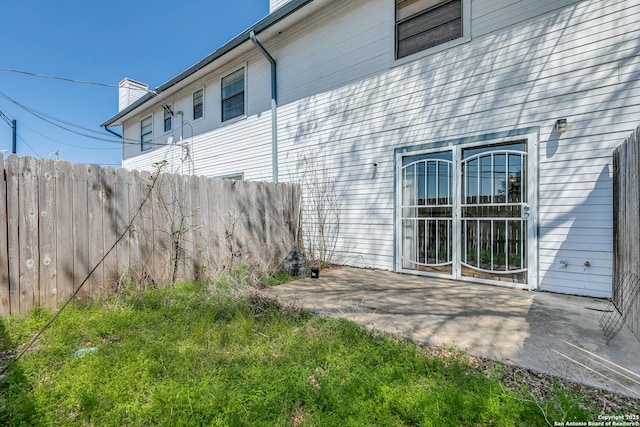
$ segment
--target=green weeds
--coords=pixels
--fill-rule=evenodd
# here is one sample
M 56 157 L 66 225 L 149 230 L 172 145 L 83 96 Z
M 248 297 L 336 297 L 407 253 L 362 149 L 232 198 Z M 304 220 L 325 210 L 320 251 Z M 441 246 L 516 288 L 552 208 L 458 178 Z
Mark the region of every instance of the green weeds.
M 293 307 L 283 307 L 252 289 L 237 294 L 230 291 L 244 286 L 243 272 L 236 272 L 214 283 L 188 283 L 165 289 L 124 292 L 111 301 L 84 307 L 71 304 L 26 355 L 11 367 L 0 383 L 0 425 L 84 425 L 117 426 L 128 425 L 321 426 L 339 425 L 370 426 L 546 425 L 539 404 L 501 386 L 498 371 L 488 376 L 470 367 L 465 355 L 425 355 L 414 343 L 366 331 L 351 322 L 313 315 Z M 2 333 L 8 346 L 23 346 L 53 314 L 45 310 L 34 310 L 27 319 L 5 318 Z M 75 350 L 94 347 L 98 350 L 74 357 Z M 570 406 L 571 411 L 580 411 L 571 401 L 549 404 Z M 584 418 L 585 411 L 570 415 Z M 284 275 L 273 280 L 288 280 Z

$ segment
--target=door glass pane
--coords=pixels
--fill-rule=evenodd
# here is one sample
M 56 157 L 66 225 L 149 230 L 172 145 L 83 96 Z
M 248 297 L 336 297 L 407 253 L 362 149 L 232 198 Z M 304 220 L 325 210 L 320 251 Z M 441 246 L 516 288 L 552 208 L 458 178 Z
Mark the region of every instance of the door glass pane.
M 438 203 L 437 187 L 438 183 L 438 176 L 437 172 L 439 164 L 435 161 L 431 161 L 426 164 L 427 172 L 427 205 L 437 205 Z
M 451 163 L 439 162 L 438 165 L 438 204 L 446 204 L 450 203 L 451 195 Z
M 507 156 L 504 154 L 498 154 L 493 157 L 494 163 L 494 203 L 503 203 L 506 201 L 507 185 L 507 177 L 506 160 Z
M 508 198 L 510 203 L 526 202 L 525 194 L 522 192 L 523 188 L 521 184 L 523 169 L 523 163 L 524 159 L 523 156 L 513 154 L 509 154 L 508 159 L 509 159 L 508 172 Z
M 478 240 L 478 221 L 468 221 L 462 222 L 463 232 L 462 234 L 464 243 L 463 248 L 464 254 L 463 252 L 462 263 L 474 267 L 478 267 L 478 248 L 477 244 Z
M 493 262 L 491 270 L 496 271 L 506 271 L 506 254 L 505 250 L 506 236 L 506 225 L 507 221 L 503 221 L 492 221 L 493 231 Z
M 407 157 L 403 158 L 402 179 L 402 265 L 405 269 L 448 274 L 452 274 L 452 226 L 453 204 L 451 199 L 452 157 L 451 152 L 441 153 Z
M 410 165 L 410 166 L 403 168 L 403 180 L 402 184 L 403 192 L 403 201 L 402 206 L 403 214 L 402 212 L 403 217 L 415 217 L 414 209 L 417 204 L 416 196 L 415 181 L 415 165 Z
M 526 141 L 518 141 L 513 143 L 463 149 L 459 169 L 454 167 L 452 152 L 446 152 L 402 157 L 401 174 L 401 264 L 403 269 L 454 275 L 453 256 L 456 244 L 460 244 L 460 272 L 461 276 L 493 281 L 505 281 L 515 283 L 527 283 L 527 245 L 528 213 L 526 181 L 527 165 Z M 453 170 L 460 170 L 458 203 L 453 200 Z M 454 214 L 458 208 L 460 202 L 459 236 L 460 240 L 453 240 Z
M 478 174 L 479 162 L 477 158 L 476 158 L 468 162 L 463 165 L 464 181 L 465 185 L 463 195 L 464 193 L 464 203 L 469 204 L 478 204 L 478 191 L 479 183 Z
M 507 144 L 463 150 L 462 171 L 464 176 L 462 190 L 461 222 L 462 234 L 462 275 L 497 281 L 506 281 L 526 284 L 526 235 L 528 219 L 524 217 L 526 198 L 526 143 L 520 142 L 511 144 Z
M 416 164 L 417 176 L 416 175 L 418 192 L 417 203 L 419 205 L 423 205 L 427 204 L 426 201 L 427 197 L 426 192 L 426 179 L 425 170 L 426 166 L 424 162 L 420 162 Z
M 491 156 L 480 156 L 479 175 L 479 189 L 480 203 L 492 203 L 492 171 Z

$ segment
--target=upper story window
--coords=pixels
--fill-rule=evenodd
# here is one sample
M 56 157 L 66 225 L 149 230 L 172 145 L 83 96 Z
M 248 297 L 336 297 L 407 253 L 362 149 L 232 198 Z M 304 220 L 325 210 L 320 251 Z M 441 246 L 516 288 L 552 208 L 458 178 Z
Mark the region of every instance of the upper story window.
M 153 119 L 151 115 L 141 121 L 141 149 L 142 151 L 150 149 L 152 147 L 153 135 Z
M 463 36 L 462 0 L 396 0 L 395 10 L 396 14 L 396 60 L 447 42 Z
M 228 75 L 222 79 L 222 120 L 223 122 L 245 114 L 245 79 L 244 68 L 242 68 Z
M 201 89 L 193 93 L 193 120 L 195 120 L 203 117 L 203 99 L 204 93 L 203 89 Z
M 173 114 L 171 109 L 168 105 L 163 107 L 164 113 L 164 117 L 163 121 L 164 127 L 164 132 L 168 132 L 172 130 L 172 120 Z

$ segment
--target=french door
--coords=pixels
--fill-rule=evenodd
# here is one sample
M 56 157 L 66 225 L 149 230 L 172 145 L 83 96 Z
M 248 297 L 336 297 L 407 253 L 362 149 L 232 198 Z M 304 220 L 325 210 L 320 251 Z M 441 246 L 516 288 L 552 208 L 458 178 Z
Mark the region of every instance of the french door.
M 533 170 L 528 153 L 527 139 L 487 145 L 455 146 L 447 150 L 402 154 L 399 159 L 399 233 L 399 270 L 421 274 L 444 275 L 458 279 L 525 287 L 533 287 L 535 263 L 532 256 L 536 228 L 531 214 L 535 196 L 529 171 Z

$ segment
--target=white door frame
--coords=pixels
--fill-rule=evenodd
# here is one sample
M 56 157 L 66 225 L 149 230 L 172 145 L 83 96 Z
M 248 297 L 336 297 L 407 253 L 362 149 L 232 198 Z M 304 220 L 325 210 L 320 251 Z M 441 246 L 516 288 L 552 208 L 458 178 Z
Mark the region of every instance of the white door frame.
M 538 260 L 539 256 L 538 239 L 538 185 L 539 127 L 482 135 L 401 148 L 395 150 L 395 200 L 395 251 L 394 255 L 396 272 L 430 276 L 446 277 L 458 280 L 498 285 L 535 290 L 538 286 Z M 462 151 L 469 148 L 502 144 L 518 141 L 526 141 L 527 149 L 527 202 L 529 206 L 529 215 L 527 223 L 527 284 L 504 282 L 487 279 L 462 276 L 461 268 L 462 250 L 461 193 L 460 177 L 462 172 Z M 452 192 L 454 203 L 452 239 L 453 243 L 453 266 L 451 274 L 421 271 L 404 268 L 402 262 L 403 249 L 402 244 L 402 170 L 404 157 L 445 152 L 452 151 L 454 174 L 453 172 Z

